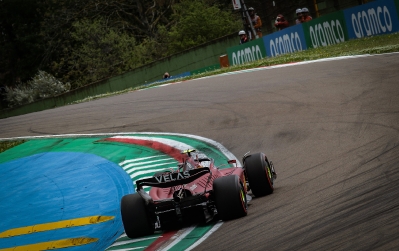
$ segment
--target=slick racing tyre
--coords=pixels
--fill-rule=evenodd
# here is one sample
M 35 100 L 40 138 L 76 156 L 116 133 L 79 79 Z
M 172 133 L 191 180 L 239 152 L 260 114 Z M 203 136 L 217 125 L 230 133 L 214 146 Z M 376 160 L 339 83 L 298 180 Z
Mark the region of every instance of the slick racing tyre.
M 150 221 L 147 211 L 146 207 L 145 202 L 139 194 L 135 193 L 133 194 L 129 194 L 122 197 L 121 204 L 121 212 L 122 220 L 124 227 L 126 235 L 130 238 L 135 238 L 139 237 L 153 234 L 155 230 L 155 226 Z
M 246 195 L 242 185 L 241 184 L 239 178 L 235 175 L 231 175 L 218 178 L 214 180 L 213 187 L 215 198 L 215 202 L 217 211 L 221 219 L 224 221 L 235 219 L 247 215 L 247 206 Z
M 262 153 L 255 153 L 245 158 L 244 166 L 245 170 L 248 180 L 249 185 L 253 195 L 257 197 L 264 196 L 273 193 L 274 189 L 273 184 L 273 173 L 268 161 L 266 160 L 266 156 Z

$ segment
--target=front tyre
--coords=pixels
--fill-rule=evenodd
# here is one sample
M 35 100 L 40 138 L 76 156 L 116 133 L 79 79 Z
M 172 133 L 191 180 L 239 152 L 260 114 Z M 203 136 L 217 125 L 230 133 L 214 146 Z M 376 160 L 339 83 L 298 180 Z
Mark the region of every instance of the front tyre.
M 253 194 L 257 197 L 264 196 L 273 193 L 274 189 L 273 185 L 274 173 L 275 173 L 274 168 L 272 169 L 266 157 L 263 153 L 255 153 L 245 158 L 244 162 L 244 166 L 250 188 Z
M 215 198 L 215 202 L 217 211 L 221 219 L 224 221 L 230 220 L 242 217 L 247 215 L 247 204 L 246 195 L 243 187 L 240 182 L 239 177 L 235 175 L 231 175 L 218 178 L 214 180 L 213 187 Z
M 122 220 L 124 227 L 126 235 L 130 238 L 135 238 L 153 234 L 155 230 L 155 227 L 153 223 L 151 223 L 144 200 L 137 192 L 133 194 L 129 194 L 122 197 L 121 204 L 121 212 Z

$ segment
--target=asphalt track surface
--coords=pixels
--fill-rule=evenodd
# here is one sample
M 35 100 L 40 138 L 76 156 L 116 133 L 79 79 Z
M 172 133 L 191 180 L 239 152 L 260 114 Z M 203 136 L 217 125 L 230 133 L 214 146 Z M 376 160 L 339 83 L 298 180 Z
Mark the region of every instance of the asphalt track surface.
M 255 152 L 262 151 L 274 162 L 278 176 L 273 195 L 255 199 L 251 203 L 247 217 L 225 223 L 195 250 L 399 250 L 399 57 L 399 53 L 374 56 L 298 65 L 184 82 L 158 88 L 154 88 L 88 102 L 0 120 L 0 138 L 78 133 L 151 132 L 172 132 L 198 135 L 218 141 L 238 157 L 249 151 Z

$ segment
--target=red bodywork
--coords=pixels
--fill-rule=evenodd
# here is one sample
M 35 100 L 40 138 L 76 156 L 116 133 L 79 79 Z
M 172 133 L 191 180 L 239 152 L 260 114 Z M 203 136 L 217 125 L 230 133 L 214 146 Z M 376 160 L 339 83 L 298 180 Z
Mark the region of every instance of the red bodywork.
M 178 170 L 167 170 L 157 173 L 153 177 L 136 181 L 137 191 L 146 202 L 147 208 L 152 216 L 154 221 L 160 223 L 155 225 L 162 228 L 167 228 L 178 223 L 191 223 L 192 221 L 203 220 L 206 222 L 211 220 L 218 214 L 215 204 L 215 198 L 213 186 L 214 180 L 221 177 L 233 175 L 238 176 L 244 192 L 247 195 L 247 189 L 244 171 L 243 167 L 232 167 L 220 169 L 214 165 L 213 159 L 205 158 L 199 158 L 197 153 L 187 152 L 188 156 L 179 166 Z M 151 187 L 149 194 L 144 191 L 143 186 Z M 229 164 L 236 163 L 233 159 Z
M 195 150 L 182 151 L 187 155 L 183 157 L 183 163 L 179 164 L 177 170 L 167 169 L 156 173 L 151 177 L 136 181 L 137 194 L 130 194 L 123 197 L 121 204 L 122 217 L 126 233 L 131 238 L 153 233 L 156 229 L 165 230 L 201 222 L 205 223 L 215 220 L 231 220 L 247 215 L 247 208 L 248 202 L 251 198 L 248 194 L 247 181 L 248 177 L 252 192 L 256 196 L 264 196 L 273 192 L 273 181 L 276 177 L 273 165 L 267 159 L 263 153 L 245 154 L 243 158 L 244 167 L 239 167 L 236 160 L 231 160 L 227 162 L 235 167 L 220 168 L 223 166 L 216 167 L 213 160 Z M 151 187 L 149 193 L 146 192 L 145 187 Z
M 191 182 L 184 185 L 186 190 L 190 190 L 193 195 L 202 193 L 205 191 L 209 191 L 213 190 L 213 183 L 214 179 L 224 176 L 231 175 L 237 175 L 240 179 L 243 185 L 246 193 L 246 185 L 243 168 L 239 167 L 233 167 L 229 168 L 221 169 L 216 168 L 212 163 L 209 168 L 210 169 L 210 173 L 202 176 L 195 180 Z M 177 190 L 181 188 L 181 184 L 177 186 L 163 188 L 157 187 L 152 187 L 149 193 L 150 197 L 155 201 L 167 199 L 173 199 L 173 193 Z M 209 175 L 211 175 L 210 179 Z M 210 180 L 208 183 L 208 179 Z

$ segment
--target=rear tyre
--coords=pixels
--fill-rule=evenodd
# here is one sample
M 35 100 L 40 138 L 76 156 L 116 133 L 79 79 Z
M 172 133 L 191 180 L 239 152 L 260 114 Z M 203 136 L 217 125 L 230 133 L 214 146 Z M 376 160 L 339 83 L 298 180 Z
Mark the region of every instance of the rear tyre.
M 215 179 L 213 185 L 213 189 L 214 191 L 216 208 L 221 219 L 224 221 L 230 220 L 242 217 L 247 215 L 247 206 L 246 195 L 242 185 L 237 175 L 232 175 L 230 176 L 226 176 Z
M 122 197 L 121 204 L 121 212 L 122 220 L 126 234 L 130 238 L 135 238 L 139 237 L 153 234 L 155 230 L 155 227 L 153 223 L 151 223 L 144 200 L 142 198 L 137 192 L 133 194 L 129 194 Z
M 268 161 L 266 160 L 266 156 L 262 153 L 257 153 L 249 156 L 244 160 L 244 166 L 245 170 L 248 180 L 249 185 L 253 195 L 257 197 L 264 196 L 273 193 L 274 189 L 273 184 L 273 173 Z

